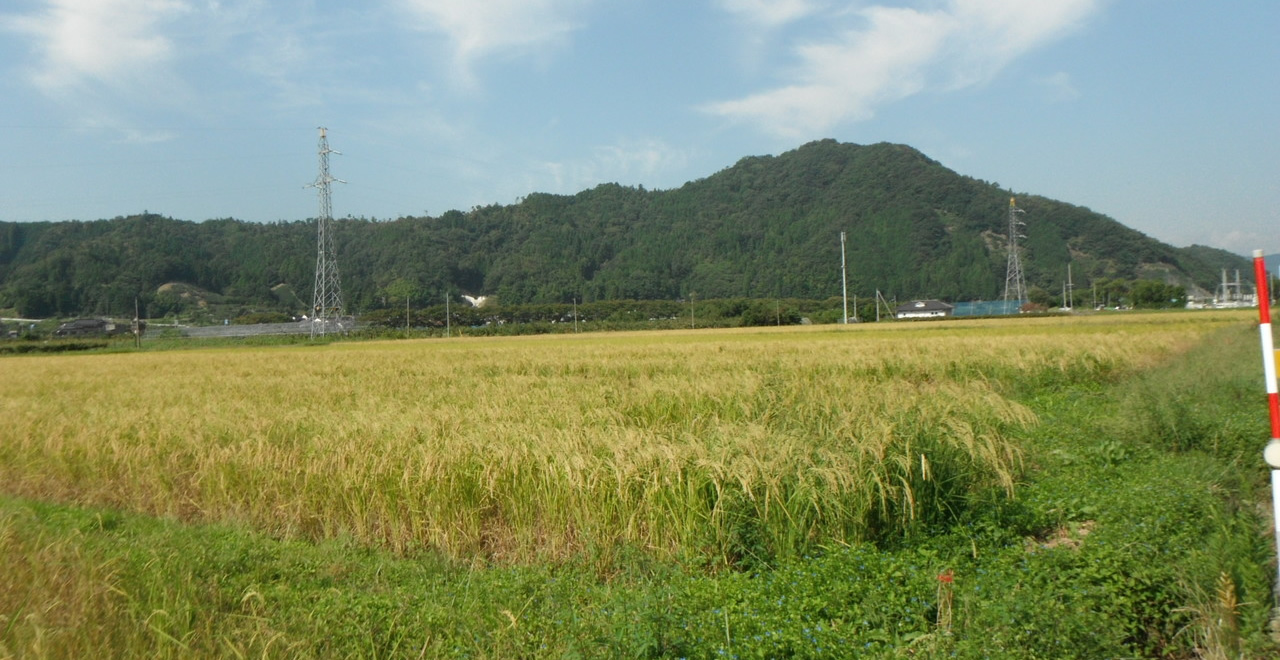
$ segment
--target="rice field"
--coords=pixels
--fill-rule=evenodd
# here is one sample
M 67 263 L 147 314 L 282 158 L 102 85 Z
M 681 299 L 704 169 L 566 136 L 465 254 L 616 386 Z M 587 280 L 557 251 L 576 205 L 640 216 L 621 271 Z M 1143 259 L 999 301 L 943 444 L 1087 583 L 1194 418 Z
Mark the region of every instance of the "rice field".
M 861 326 L 345 343 L 317 346 L 227 348 L 69 356 L 12 357 L 0 363 L 0 493 L 185 519 L 240 523 L 285 539 L 345 539 L 407 555 L 429 550 L 466 561 L 551 562 L 587 556 L 604 564 L 625 548 L 700 566 L 732 566 L 742 561 L 797 555 L 811 548 L 893 538 L 920 520 L 948 519 L 979 498 L 1015 494 L 1024 468 L 1020 441 L 1040 423 L 1017 396 L 1061 384 L 1101 381 L 1169 359 L 1218 327 L 1243 320 L 1241 313 L 1185 313 Z

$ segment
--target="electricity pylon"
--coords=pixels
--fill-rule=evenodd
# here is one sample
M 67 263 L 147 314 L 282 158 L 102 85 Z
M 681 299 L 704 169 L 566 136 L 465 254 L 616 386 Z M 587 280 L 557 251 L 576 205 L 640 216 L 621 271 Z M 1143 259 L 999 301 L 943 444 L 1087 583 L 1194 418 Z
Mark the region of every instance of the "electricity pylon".
M 1026 224 L 1019 219 L 1019 215 L 1025 212 L 1016 207 L 1016 199 L 1011 197 L 1009 201 L 1007 255 L 1007 267 L 1006 282 L 1003 296 L 1005 313 L 1010 313 L 1009 305 L 1012 300 L 1019 307 L 1027 300 L 1027 292 L 1024 275 L 1020 259 L 1018 239 L 1026 237 L 1022 233 L 1022 228 Z
M 327 128 L 319 127 L 319 174 L 315 182 L 307 187 L 317 187 L 319 199 L 319 216 L 317 220 L 317 253 L 311 327 L 311 336 L 323 335 L 330 330 L 330 324 L 337 332 L 343 329 L 343 307 L 338 266 L 333 240 L 330 184 L 334 182 L 346 183 L 330 175 L 328 157 L 329 153 L 340 153 L 329 148 L 327 140 Z

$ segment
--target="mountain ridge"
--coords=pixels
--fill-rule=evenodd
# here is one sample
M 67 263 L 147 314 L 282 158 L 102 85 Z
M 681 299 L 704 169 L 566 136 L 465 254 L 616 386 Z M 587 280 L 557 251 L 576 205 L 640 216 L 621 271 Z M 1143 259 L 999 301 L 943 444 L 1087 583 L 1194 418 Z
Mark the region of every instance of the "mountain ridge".
M 998 298 L 1004 288 L 1009 197 L 1025 212 L 1024 268 L 1029 284 L 1056 292 L 1070 262 L 1077 287 L 1094 280 L 1146 278 L 1212 290 L 1222 268 L 1247 268 L 1245 258 L 1201 245 L 1177 249 L 1086 208 L 1032 194 L 1018 193 L 954 172 L 910 146 L 890 143 L 855 145 L 827 139 L 772 156 L 748 156 L 714 174 L 663 191 L 605 183 L 569 196 L 532 192 L 517 202 L 380 222 L 351 218 L 333 222 L 346 301 L 355 311 L 379 307 L 393 291 L 496 295 L 504 303 L 697 297 L 826 297 L 840 294 L 839 232 L 847 232 L 850 294 L 867 296 L 878 290 L 902 299 L 924 297 L 956 301 Z M 135 295 L 158 308 L 167 304 L 157 289 L 167 282 L 185 282 L 229 298 L 266 306 L 281 305 L 271 290 L 282 283 L 308 291 L 314 267 L 314 220 L 257 224 L 226 218 L 195 223 L 148 214 L 90 222 L 0 223 L 0 304 L 31 315 L 70 315 L 131 306 Z

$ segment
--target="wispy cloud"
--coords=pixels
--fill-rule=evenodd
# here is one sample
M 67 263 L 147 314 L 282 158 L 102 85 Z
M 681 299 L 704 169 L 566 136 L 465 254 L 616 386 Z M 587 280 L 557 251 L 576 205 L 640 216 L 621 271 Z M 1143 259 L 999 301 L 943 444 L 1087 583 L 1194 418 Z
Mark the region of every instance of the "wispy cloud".
M 569 34 L 580 27 L 579 13 L 591 0 L 398 0 L 417 20 L 417 27 L 426 31 L 443 34 L 451 43 L 459 77 L 470 82 L 472 65 L 480 58 L 502 54 L 529 54 L 562 44 Z
M 203 123 L 215 117 L 240 114 L 246 99 L 271 101 L 276 109 L 318 105 L 326 92 L 339 86 L 326 77 L 307 75 L 312 71 L 337 59 L 326 45 L 350 33 L 350 21 L 326 32 L 317 31 L 305 5 L 309 0 L 36 0 L 25 13 L 0 13 L 0 35 L 14 35 L 29 45 L 28 55 L 17 64 L 29 85 L 61 106 L 71 124 L 107 135 L 121 143 L 142 144 L 172 140 L 177 136 L 173 129 L 136 129 L 140 126 L 181 125 L 194 118 Z M 337 92 L 351 96 L 361 85 L 344 81 Z
M 671 145 L 661 140 L 649 138 L 645 139 L 625 139 L 611 144 L 594 147 L 588 157 L 570 162 L 544 162 L 538 168 L 545 174 L 542 182 L 530 182 L 535 190 L 540 185 L 550 185 L 551 192 L 572 193 L 606 182 L 616 182 L 627 185 L 647 183 L 658 187 L 672 183 L 664 180 L 664 174 L 673 171 L 682 171 L 687 165 L 689 156 L 686 150 Z
M 881 5 L 861 7 L 852 2 L 830 16 L 838 27 L 836 35 L 826 41 L 798 44 L 793 47 L 798 62 L 788 76 L 796 82 L 740 98 L 704 105 L 703 111 L 730 119 L 756 124 L 766 131 L 789 137 L 811 137 L 844 122 L 870 119 L 882 105 L 931 89 L 949 91 L 988 82 L 1015 59 L 1070 32 L 1097 11 L 1102 0 L 1055 0 L 1051 2 L 1029 2 L 1025 0 L 946 0 L 928 9 Z M 755 4 L 749 0 L 722 0 L 723 3 Z
M 724 10 L 737 15 L 754 24 L 766 27 L 776 27 L 810 15 L 819 9 L 821 5 L 813 0 L 716 0 L 715 4 Z
M 1196 243 L 1214 246 L 1234 252 L 1240 255 L 1246 255 L 1262 246 L 1274 245 L 1274 236 L 1269 233 L 1247 230 L 1232 229 L 1224 231 L 1205 230 L 1190 240 Z
M 45 93 L 56 95 L 93 83 L 122 86 L 144 79 L 173 56 L 174 44 L 160 29 L 164 23 L 188 11 L 190 6 L 180 0 L 48 0 L 40 11 L 19 15 L 7 15 L 0 19 L 4 29 L 31 37 L 39 61 L 31 71 L 31 80 Z
M 602 165 L 604 169 L 624 181 L 637 179 L 646 180 L 672 169 L 682 169 L 687 163 L 687 154 L 685 150 L 671 145 L 661 140 L 651 138 L 647 139 L 623 140 L 614 144 L 595 148 L 595 160 Z
M 118 134 L 117 143 L 138 144 L 149 144 L 165 142 L 175 139 L 178 135 L 175 131 L 164 129 L 147 129 L 128 127 L 121 127 L 103 123 L 103 127 L 113 130 Z
M 1080 97 L 1080 92 L 1076 87 L 1068 73 L 1064 72 L 1058 72 L 1042 78 L 1036 81 L 1043 91 L 1047 100 L 1053 102 L 1065 102 L 1074 100 Z

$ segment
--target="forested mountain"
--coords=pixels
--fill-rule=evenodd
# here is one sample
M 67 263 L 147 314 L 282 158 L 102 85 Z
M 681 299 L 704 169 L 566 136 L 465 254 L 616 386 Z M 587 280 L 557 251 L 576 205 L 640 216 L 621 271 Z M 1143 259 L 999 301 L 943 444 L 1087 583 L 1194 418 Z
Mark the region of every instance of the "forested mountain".
M 826 298 L 840 293 L 839 232 L 846 231 L 850 293 L 869 297 L 876 289 L 900 299 L 924 297 L 954 301 L 998 298 L 1003 290 L 1009 190 L 953 172 L 907 145 L 852 145 L 825 139 L 776 156 L 749 157 L 711 176 L 663 192 L 608 184 L 570 196 L 534 193 L 517 203 L 382 222 L 351 218 L 335 221 L 336 244 L 346 302 L 356 312 L 381 307 L 392 297 L 439 298 L 445 291 L 494 295 L 504 304 L 580 300 L 745 297 Z M 0 304 L 26 316 L 131 313 L 136 295 L 154 317 L 191 303 L 191 288 L 244 304 L 303 312 L 309 300 L 315 259 L 315 221 L 257 224 L 230 219 L 189 222 L 148 214 L 89 222 L 0 223 Z M 1222 268 L 1248 268 L 1246 259 L 1214 248 L 1173 248 L 1083 207 L 1020 193 L 1016 204 L 1025 211 L 1024 269 L 1029 283 L 1056 292 L 1070 262 L 1077 287 L 1097 278 L 1148 278 L 1212 289 Z

